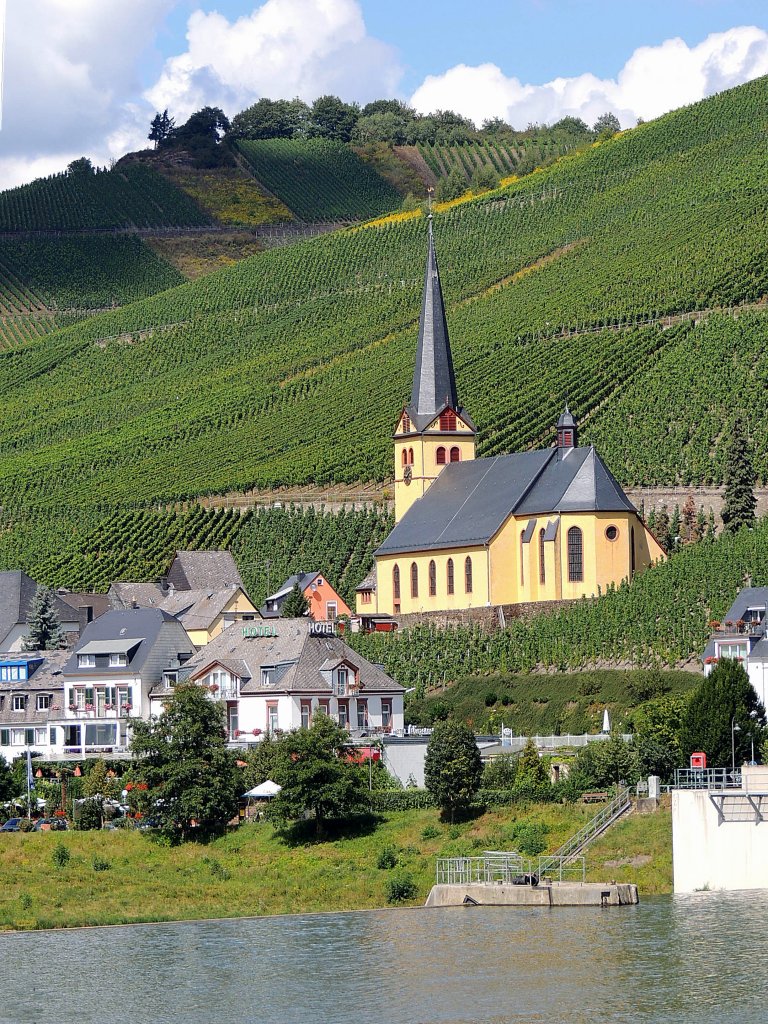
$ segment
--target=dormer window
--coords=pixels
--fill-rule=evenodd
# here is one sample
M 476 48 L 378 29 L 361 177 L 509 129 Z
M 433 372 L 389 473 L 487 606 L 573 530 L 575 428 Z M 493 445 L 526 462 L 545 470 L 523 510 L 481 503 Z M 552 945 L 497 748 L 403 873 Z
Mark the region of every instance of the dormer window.
M 94 668 L 96 665 L 96 659 L 94 654 L 78 654 L 78 668 Z
M 112 653 L 109 657 L 109 667 L 126 667 L 128 664 L 128 659 L 127 654 L 121 653 Z
M 457 428 L 457 418 L 455 412 L 452 410 L 447 410 L 440 414 L 439 422 L 441 431 L 455 431 Z
M 402 432 L 406 433 L 410 432 L 411 428 L 411 424 L 409 416 L 407 413 L 404 413 L 402 419 Z
M 336 684 L 336 695 L 341 696 L 345 695 L 347 693 L 348 685 L 348 680 L 349 674 L 348 669 L 344 667 L 340 667 L 337 671 Z
M 178 671 L 164 671 L 162 676 L 164 688 L 174 688 L 178 681 Z
M 269 686 L 275 684 L 276 671 L 274 666 L 266 666 L 261 668 L 261 686 Z

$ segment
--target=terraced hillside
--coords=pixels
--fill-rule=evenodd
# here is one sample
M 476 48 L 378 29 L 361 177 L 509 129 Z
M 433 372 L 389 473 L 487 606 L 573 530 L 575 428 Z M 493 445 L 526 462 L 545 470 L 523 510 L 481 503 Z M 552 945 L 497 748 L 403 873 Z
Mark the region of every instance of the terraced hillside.
M 519 173 L 528 173 L 535 167 L 540 167 L 565 154 L 573 147 L 575 140 L 567 141 L 553 137 L 521 144 L 503 137 L 479 142 L 471 142 L 455 144 L 441 144 L 421 143 L 411 147 L 397 147 L 403 158 L 412 160 L 414 151 L 421 157 L 437 182 L 454 171 L 461 173 L 469 184 L 476 172 L 487 169 L 500 179 Z
M 280 199 L 299 219 L 306 221 L 349 221 L 373 218 L 401 206 L 402 195 L 349 147 L 341 143 L 323 139 L 293 140 L 283 139 L 238 142 L 237 148 L 258 180 Z
M 625 483 L 719 480 L 730 417 L 749 411 L 762 478 L 766 478 L 768 391 L 760 386 L 766 318 L 759 308 L 742 319 L 712 314 L 704 327 L 668 326 L 668 317 L 758 301 L 768 294 L 768 234 L 766 230 L 766 80 L 759 80 L 565 158 L 551 168 L 435 216 L 435 233 L 448 306 L 460 394 L 481 428 L 480 453 L 489 454 L 547 443 L 566 397 Z M 25 350 L 0 355 L 3 428 L 0 434 L 0 501 L 39 508 L 167 501 L 258 486 L 387 478 L 392 418 L 410 389 L 425 246 L 423 219 L 396 220 L 380 227 L 349 230 L 258 255 L 217 273 L 57 332 Z M 659 445 L 666 417 L 678 417 L 683 445 Z M 670 394 L 668 379 L 672 371 L 700 396 Z M 706 355 L 690 343 L 693 337 L 717 339 L 717 355 L 705 342 Z

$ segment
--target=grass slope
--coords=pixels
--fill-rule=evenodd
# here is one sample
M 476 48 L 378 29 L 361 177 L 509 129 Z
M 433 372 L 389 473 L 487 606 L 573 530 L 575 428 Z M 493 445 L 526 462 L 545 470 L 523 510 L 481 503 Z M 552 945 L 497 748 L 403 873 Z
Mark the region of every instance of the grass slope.
M 286 845 L 268 824 L 249 825 L 207 846 L 164 847 L 137 832 L 55 833 L 11 834 L 0 837 L 3 855 L 0 860 L 0 929 L 56 927 L 374 908 L 386 905 L 384 885 L 390 871 L 376 869 L 377 854 L 385 845 L 397 848 L 399 868 L 412 874 L 419 888 L 413 905 L 423 904 L 433 882 L 435 857 L 476 855 L 483 850 L 510 848 L 512 828 L 521 821 L 537 821 L 548 827 L 548 849 L 553 851 L 594 814 L 593 806 L 530 805 L 491 811 L 459 826 L 441 825 L 436 809 L 385 814 L 374 831 L 320 843 L 310 840 Z M 668 892 L 671 888 L 671 839 L 667 811 L 654 817 L 628 818 L 602 837 L 589 855 L 589 880 L 611 879 L 641 881 L 641 893 Z M 52 852 L 61 841 L 70 852 L 70 862 L 63 868 L 53 867 Z M 606 866 L 606 861 L 651 857 L 639 870 L 630 866 Z M 94 870 L 94 861 L 106 861 L 108 870 Z

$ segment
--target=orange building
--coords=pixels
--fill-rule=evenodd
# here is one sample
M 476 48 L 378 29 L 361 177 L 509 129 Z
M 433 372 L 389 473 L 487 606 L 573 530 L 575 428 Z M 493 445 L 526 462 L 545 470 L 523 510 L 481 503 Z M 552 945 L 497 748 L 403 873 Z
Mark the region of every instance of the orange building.
M 264 604 L 259 610 L 262 618 L 275 618 L 281 615 L 282 606 L 297 583 L 309 604 L 309 617 L 316 621 L 335 621 L 342 615 L 349 616 L 352 611 L 322 573 L 316 572 L 295 574 L 288 578 L 276 593 L 267 598 Z

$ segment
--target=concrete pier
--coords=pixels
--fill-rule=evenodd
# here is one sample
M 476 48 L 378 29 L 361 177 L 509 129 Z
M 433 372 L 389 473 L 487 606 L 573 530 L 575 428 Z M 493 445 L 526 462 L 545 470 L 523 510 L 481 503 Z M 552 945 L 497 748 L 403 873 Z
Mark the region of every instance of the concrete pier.
M 465 884 L 436 884 L 432 888 L 424 906 L 431 907 L 470 906 L 543 906 L 547 907 L 568 906 L 585 906 L 593 907 L 635 905 L 639 903 L 638 889 L 635 884 L 542 881 L 538 886 L 518 885 L 496 882 L 476 882 Z

